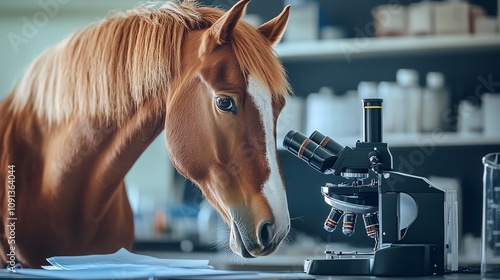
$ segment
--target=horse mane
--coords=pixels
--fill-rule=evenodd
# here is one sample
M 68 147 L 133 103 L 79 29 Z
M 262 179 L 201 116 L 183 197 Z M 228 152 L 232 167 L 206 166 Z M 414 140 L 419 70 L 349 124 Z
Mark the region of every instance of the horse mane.
M 185 36 L 190 31 L 210 27 L 224 12 L 216 8 L 199 7 L 194 0 L 185 0 L 181 3 L 151 3 L 139 6 L 126 12 L 118 12 L 97 23 L 80 30 L 44 52 L 31 64 L 13 94 L 12 109 L 18 112 L 30 108 L 50 123 L 58 123 L 66 121 L 76 114 L 95 118 L 107 122 L 114 121 L 122 124 L 145 100 L 151 99 L 164 105 L 169 82 L 180 73 L 181 65 L 181 50 Z M 270 88 L 274 98 L 283 98 L 291 91 L 284 70 L 274 53 L 269 52 L 270 43 L 253 28 L 241 20 L 234 30 L 230 42 L 244 73 L 251 74 Z

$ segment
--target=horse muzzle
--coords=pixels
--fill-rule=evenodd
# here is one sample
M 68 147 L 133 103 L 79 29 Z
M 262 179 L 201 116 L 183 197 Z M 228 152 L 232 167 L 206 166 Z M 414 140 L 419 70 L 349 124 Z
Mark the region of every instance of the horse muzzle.
M 245 258 L 252 258 L 269 255 L 276 251 L 278 246 L 288 233 L 289 227 L 284 230 L 278 229 L 273 221 L 262 221 L 254 227 L 248 225 L 248 226 L 241 222 L 237 223 L 233 221 L 231 225 L 230 242 L 230 247 L 233 252 Z M 252 228 L 255 230 L 247 230 Z

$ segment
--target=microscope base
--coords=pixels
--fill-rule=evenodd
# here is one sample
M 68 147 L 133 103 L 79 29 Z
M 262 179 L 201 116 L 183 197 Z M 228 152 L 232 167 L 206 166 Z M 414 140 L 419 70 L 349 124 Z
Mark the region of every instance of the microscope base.
M 421 245 L 406 244 L 404 245 L 394 245 L 377 250 L 373 255 L 364 255 L 360 257 L 346 258 L 322 259 L 305 260 L 304 271 L 309 274 L 318 275 L 362 275 L 385 276 L 420 276 L 439 275 L 444 274 L 444 269 L 437 260 L 439 259 L 438 246 L 425 244 Z
M 314 275 L 372 275 L 371 269 L 373 258 L 354 258 L 350 259 L 344 258 L 339 259 L 306 259 L 304 265 L 304 272 Z

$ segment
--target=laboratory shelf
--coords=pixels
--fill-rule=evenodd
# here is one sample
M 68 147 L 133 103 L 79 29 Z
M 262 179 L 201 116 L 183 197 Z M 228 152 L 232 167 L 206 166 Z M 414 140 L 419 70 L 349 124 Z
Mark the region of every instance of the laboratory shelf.
M 275 51 L 282 61 L 299 61 L 329 59 L 345 59 L 349 63 L 351 59 L 363 57 L 372 57 L 384 55 L 394 56 L 395 55 L 410 55 L 436 53 L 441 53 L 453 51 L 459 52 L 468 51 L 475 51 L 500 49 L 500 34 L 494 34 L 490 35 L 475 34 L 471 35 L 450 35 L 410 37 L 370 38 L 371 37 L 312 41 L 294 42 L 284 42 L 276 46 Z
M 403 133 L 399 134 L 393 133 L 386 133 L 384 136 L 383 141 L 389 144 L 389 147 L 419 147 L 423 148 L 427 147 L 450 146 L 466 146 L 489 145 L 500 145 L 500 136 L 488 136 L 478 133 L 477 134 L 473 133 L 464 134 L 453 132 L 429 132 L 427 133 Z M 341 145 L 353 147 L 358 140 L 362 141 L 362 136 L 356 136 L 331 137 Z M 279 151 L 284 149 L 282 145 L 283 141 L 283 138 L 278 137 L 277 142 Z
M 488 136 L 478 133 L 469 133 L 465 134 L 453 132 L 431 132 L 427 133 L 388 134 L 383 138 L 391 146 L 395 147 L 422 146 L 456 146 L 479 145 L 500 145 L 500 136 Z

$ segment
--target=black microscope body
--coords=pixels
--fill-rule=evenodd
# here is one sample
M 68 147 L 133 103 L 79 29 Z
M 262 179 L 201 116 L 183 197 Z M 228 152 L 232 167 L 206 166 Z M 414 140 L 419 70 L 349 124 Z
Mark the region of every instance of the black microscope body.
M 321 275 L 364 275 L 387 276 L 416 276 L 439 275 L 444 274 L 445 256 L 445 236 L 444 229 L 445 193 L 434 186 L 425 178 L 393 171 L 393 160 L 387 144 L 382 142 L 382 99 L 363 99 L 363 142 L 358 141 L 354 148 L 342 145 L 316 131 L 309 138 L 295 131 L 289 131 L 284 140 L 284 147 L 319 172 L 344 177 L 347 182 L 340 184 L 327 184 L 321 188 L 325 202 L 332 207 L 324 226 L 327 231 L 333 232 L 338 224 L 342 224 L 342 232 L 348 236 L 352 235 L 358 215 L 362 215 L 367 235 L 375 240 L 374 250 L 366 253 L 355 252 L 325 251 L 326 259 L 305 259 L 304 271 L 310 274 Z

